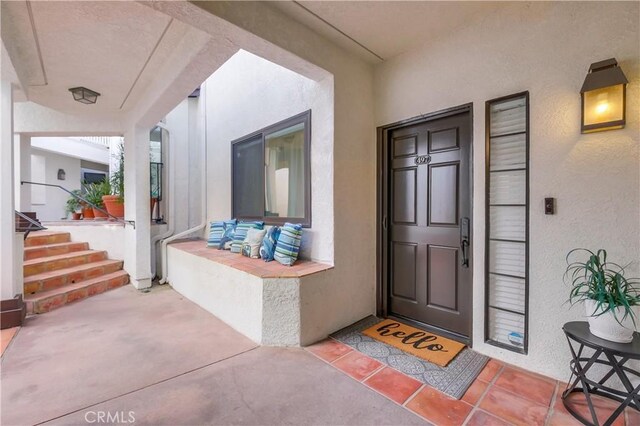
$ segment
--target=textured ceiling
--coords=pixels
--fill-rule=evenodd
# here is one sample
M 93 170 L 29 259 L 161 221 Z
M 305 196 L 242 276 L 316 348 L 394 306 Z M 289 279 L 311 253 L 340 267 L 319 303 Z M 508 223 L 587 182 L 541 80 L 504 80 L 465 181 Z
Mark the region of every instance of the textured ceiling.
M 142 96 L 151 89 L 160 71 L 178 51 L 189 50 L 192 46 L 183 42 L 184 36 L 190 30 L 188 26 L 138 2 L 126 1 L 2 1 L 2 39 L 28 99 L 45 106 L 69 113 L 85 113 L 118 112 L 131 110 Z M 272 2 L 273 6 L 348 50 L 372 63 L 378 63 L 425 43 L 429 43 L 495 11 L 499 3 L 477 2 L 338 2 L 307 1 L 303 2 Z M 74 101 L 68 89 L 77 86 L 83 86 L 101 93 L 97 104 L 87 106 Z
M 493 12 L 501 6 L 501 2 L 495 2 L 385 1 L 290 1 L 282 2 L 276 1 L 271 4 L 293 18 L 369 62 L 376 63 L 389 59 L 413 48 L 433 41 Z
M 2 37 L 29 100 L 67 112 L 85 112 L 90 108 L 92 112 L 125 110 L 135 103 L 134 95 L 141 93 L 159 65 L 156 56 L 177 46 L 185 26 L 167 16 L 135 2 L 116 2 L 12 1 L 2 3 Z M 97 104 L 88 106 L 74 102 L 68 88 L 82 86 L 101 93 Z

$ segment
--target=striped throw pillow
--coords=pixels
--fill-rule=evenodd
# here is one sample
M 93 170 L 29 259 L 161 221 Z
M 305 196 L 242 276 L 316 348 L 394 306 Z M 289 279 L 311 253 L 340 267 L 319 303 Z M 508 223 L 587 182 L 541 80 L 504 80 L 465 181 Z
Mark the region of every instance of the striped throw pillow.
M 274 257 L 276 261 L 286 266 L 292 266 L 298 258 L 299 251 L 302 235 L 302 225 L 298 224 L 285 223 L 285 224 L 281 229 L 277 242 Z
M 224 222 L 224 232 L 221 238 L 218 248 L 221 249 L 227 249 L 230 247 L 227 247 L 232 241 L 238 221 L 235 219 L 231 219 Z
M 236 226 L 232 241 L 230 250 L 234 253 L 241 253 L 242 244 L 246 237 L 248 230 L 253 228 L 254 229 L 262 230 L 264 227 L 264 221 L 259 221 L 245 222 L 241 221 Z
M 265 262 L 269 262 L 274 260 L 275 249 L 278 239 L 280 232 L 280 228 L 276 226 L 272 226 L 267 232 L 263 240 L 262 244 L 260 248 L 260 256 Z
M 225 229 L 225 225 L 223 221 L 218 221 L 214 222 L 210 222 L 210 230 L 207 242 L 207 246 L 210 247 L 219 248 L 221 240 L 224 234 Z
M 237 219 L 232 219 L 225 221 L 220 221 L 210 222 L 210 231 L 207 242 L 208 247 L 221 248 L 225 239 L 225 235 L 226 235 L 230 232 L 232 236 L 234 230 L 237 223 Z

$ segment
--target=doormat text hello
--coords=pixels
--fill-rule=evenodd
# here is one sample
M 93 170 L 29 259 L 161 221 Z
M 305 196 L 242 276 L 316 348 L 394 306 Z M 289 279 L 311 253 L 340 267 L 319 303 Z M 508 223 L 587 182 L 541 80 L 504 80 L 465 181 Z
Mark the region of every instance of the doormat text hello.
M 374 339 L 395 347 L 420 358 L 444 367 L 466 346 L 462 343 L 454 341 L 432 333 L 428 333 L 418 329 L 396 321 L 390 320 L 383 320 L 383 321 L 363 331 L 362 333 Z

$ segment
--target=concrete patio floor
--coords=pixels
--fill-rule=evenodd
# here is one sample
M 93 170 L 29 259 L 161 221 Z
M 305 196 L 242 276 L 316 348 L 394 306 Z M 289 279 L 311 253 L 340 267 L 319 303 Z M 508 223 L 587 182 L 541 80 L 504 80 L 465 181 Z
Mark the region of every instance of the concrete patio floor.
M 437 424 L 442 425 L 578 425 L 562 405 L 560 396 L 566 384 L 491 360 L 460 401 L 451 398 L 367 357 L 330 338 L 304 349 L 260 347 L 167 286 L 155 287 L 148 293 L 139 292 L 130 285 L 61 308 L 43 315 L 29 317 L 23 328 L 2 332 L 2 345 L 7 345 L 1 363 L 0 425 L 54 424 L 59 425 L 101 424 L 232 425 L 242 424 L 261 425 L 387 425 Z M 599 417 L 604 420 L 618 405 L 597 396 L 595 403 Z M 614 425 L 640 425 L 640 413 L 629 409 Z M 578 398 L 570 402 L 582 415 L 589 415 L 584 402 Z
M 129 411 L 133 413 L 135 424 L 393 424 L 425 424 L 424 420 L 340 372 L 303 349 L 261 348 L 168 287 L 156 287 L 149 293 L 138 292 L 131 286 L 126 286 L 40 316 L 30 317 L 3 355 L 1 377 L 1 421 L 2 425 L 49 424 L 86 424 L 103 411 L 127 420 Z

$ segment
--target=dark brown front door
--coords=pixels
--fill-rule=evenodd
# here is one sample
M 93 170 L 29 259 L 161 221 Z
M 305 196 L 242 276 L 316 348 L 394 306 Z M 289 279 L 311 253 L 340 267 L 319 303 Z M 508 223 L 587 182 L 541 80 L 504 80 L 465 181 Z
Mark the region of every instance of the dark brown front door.
M 470 111 L 464 110 L 459 113 L 389 130 L 386 138 L 388 182 L 384 199 L 388 202 L 387 217 L 386 260 L 383 272 L 386 276 L 387 314 L 413 320 L 467 338 L 471 335 L 472 273 L 470 266 L 471 202 L 471 136 Z

